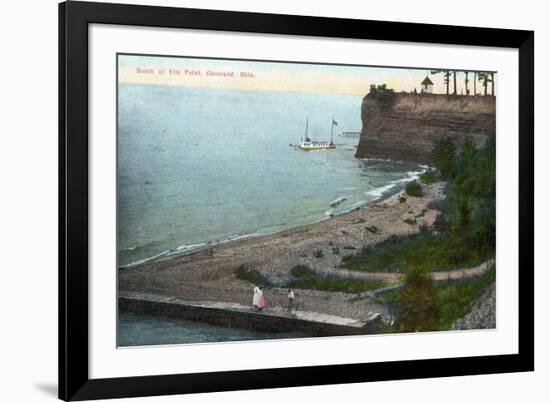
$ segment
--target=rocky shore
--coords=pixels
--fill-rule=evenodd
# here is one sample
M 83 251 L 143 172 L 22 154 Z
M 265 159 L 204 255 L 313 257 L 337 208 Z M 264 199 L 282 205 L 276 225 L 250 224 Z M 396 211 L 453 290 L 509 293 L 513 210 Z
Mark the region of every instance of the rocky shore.
M 393 235 L 404 235 L 417 233 L 422 225 L 431 226 L 440 212 L 429 207 L 430 202 L 443 199 L 444 183 L 439 182 L 424 187 L 423 197 L 406 197 L 406 202 L 400 202 L 402 193 L 320 222 L 270 235 L 244 239 L 218 245 L 190 254 L 177 256 L 167 260 L 151 262 L 128 269 L 120 269 L 118 275 L 119 291 L 129 291 L 175 297 L 186 300 L 198 300 L 239 303 L 246 305 L 251 303 L 253 284 L 236 278 L 235 271 L 240 265 L 252 269 L 267 279 L 273 285 L 264 291 L 268 308 L 286 306 L 286 289 L 281 288 L 291 277 L 290 270 L 297 265 L 306 265 L 318 273 L 332 274 L 345 256 L 356 253 L 362 248 L 382 241 Z M 383 312 L 384 306 L 372 304 L 367 300 L 354 300 L 344 293 L 297 289 L 295 305 L 298 309 L 359 319 L 376 312 Z M 414 224 L 406 223 L 407 218 L 416 218 Z
M 496 328 L 496 286 L 495 283 L 489 286 L 485 293 L 472 303 L 470 310 L 462 319 L 460 319 L 454 324 L 453 329 L 457 330 L 478 329 L 491 329 Z

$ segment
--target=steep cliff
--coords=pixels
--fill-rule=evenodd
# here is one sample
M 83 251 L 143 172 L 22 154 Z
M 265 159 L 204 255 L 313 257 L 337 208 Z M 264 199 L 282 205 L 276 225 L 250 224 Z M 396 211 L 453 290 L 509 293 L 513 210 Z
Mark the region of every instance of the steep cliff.
M 495 96 L 468 96 L 433 94 L 387 93 L 376 93 L 365 96 L 362 103 L 362 130 L 356 154 L 357 158 L 374 158 L 410 161 L 428 163 L 434 140 L 445 136 L 454 137 L 459 145 L 466 137 L 472 138 L 477 144 L 481 144 L 496 131 Z

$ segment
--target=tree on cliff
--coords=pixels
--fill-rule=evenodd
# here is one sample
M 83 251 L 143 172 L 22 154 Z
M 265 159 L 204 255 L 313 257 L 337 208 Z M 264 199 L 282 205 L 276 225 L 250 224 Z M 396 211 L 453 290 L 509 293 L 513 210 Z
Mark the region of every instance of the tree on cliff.
M 453 179 L 456 173 L 456 146 L 451 137 L 443 137 L 435 141 L 432 151 L 432 161 L 435 167 L 439 170 L 442 179 L 447 180 Z
M 495 235 L 496 207 L 495 203 L 496 191 L 496 141 L 493 134 L 482 147 L 478 148 L 471 138 L 465 139 L 459 152 L 452 138 L 443 138 L 435 141 L 432 153 L 432 163 L 439 171 L 443 180 L 448 181 L 447 190 L 447 202 L 446 221 L 449 225 L 450 235 L 460 240 L 460 243 L 481 256 L 493 254 L 495 246 Z
M 486 96 L 488 91 L 487 90 L 488 84 L 489 82 L 493 83 L 493 81 L 494 73 L 480 72 L 478 74 L 478 79 L 482 84 L 484 88 L 484 95 Z M 492 91 L 491 95 L 495 96 L 494 95 L 494 84 L 492 84 Z
M 482 84 L 482 85 L 484 88 L 484 95 L 487 95 L 487 87 L 488 77 L 486 73 L 480 72 L 478 74 L 478 79 Z
M 386 83 L 378 85 L 374 84 L 372 84 L 371 83 L 369 92 L 370 94 L 383 93 L 394 93 L 394 89 L 388 87 Z
M 468 77 L 469 73 L 468 71 L 464 71 L 465 77 L 465 91 L 466 95 L 469 95 L 469 90 L 468 86 L 469 82 L 469 78 Z
M 448 184 L 449 219 L 451 230 L 472 248 L 483 254 L 492 252 L 495 246 L 496 196 L 496 144 L 495 137 L 491 136 L 483 147 L 479 148 L 469 139 L 465 141 L 461 152 L 457 154 L 455 178 Z
M 456 76 L 457 72 L 455 71 L 453 71 L 453 94 L 456 95 L 457 93 L 457 83 Z
M 442 73 L 444 77 L 444 82 L 446 86 L 446 94 L 449 95 L 449 87 L 451 72 L 447 70 L 434 70 L 430 72 L 433 75 L 437 74 Z M 456 80 L 455 82 L 455 92 L 456 90 Z

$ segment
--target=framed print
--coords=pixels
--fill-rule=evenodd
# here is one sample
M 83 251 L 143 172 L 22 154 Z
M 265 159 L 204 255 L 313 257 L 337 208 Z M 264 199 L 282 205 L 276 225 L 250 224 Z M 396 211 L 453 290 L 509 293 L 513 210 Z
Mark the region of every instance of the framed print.
M 59 176 L 60 180 L 59 321 L 59 397 L 64 400 L 79 400 L 525 371 L 534 370 L 534 325 L 533 198 L 534 32 L 526 31 L 96 3 L 70 2 L 59 4 Z

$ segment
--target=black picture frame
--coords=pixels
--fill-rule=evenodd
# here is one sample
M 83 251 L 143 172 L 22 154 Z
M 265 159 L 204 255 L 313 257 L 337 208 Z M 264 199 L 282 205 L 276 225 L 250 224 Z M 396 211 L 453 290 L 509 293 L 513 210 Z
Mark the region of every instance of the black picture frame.
M 59 371 L 59 398 L 65 400 L 79 400 L 160 395 L 375 381 L 528 371 L 534 371 L 534 32 L 528 31 L 374 21 L 192 9 L 70 1 L 59 5 Z M 88 320 L 88 263 L 89 259 L 88 224 L 88 25 L 93 23 L 155 27 L 185 28 L 205 30 L 346 38 L 513 48 L 519 50 L 519 234 L 519 341 L 517 354 L 305 367 L 99 379 L 89 379 Z

